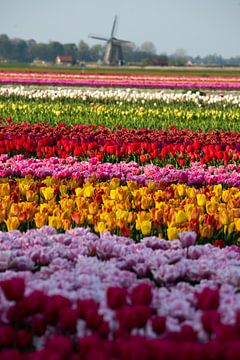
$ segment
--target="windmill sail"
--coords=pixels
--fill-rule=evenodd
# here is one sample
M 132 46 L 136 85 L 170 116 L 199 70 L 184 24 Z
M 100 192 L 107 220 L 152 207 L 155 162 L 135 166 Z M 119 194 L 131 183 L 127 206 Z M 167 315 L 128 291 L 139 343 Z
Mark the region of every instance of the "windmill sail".
M 128 46 L 132 46 L 132 42 L 125 40 L 117 39 L 115 36 L 116 29 L 117 23 L 117 16 L 115 16 L 111 32 L 110 38 L 105 37 L 92 34 L 89 35 L 90 38 L 106 41 L 107 43 L 105 49 L 105 51 L 103 61 L 104 64 L 117 65 L 115 64 L 122 65 L 124 62 L 122 47 Z
M 115 14 L 115 16 L 112 29 L 111 34 L 111 38 L 115 37 L 114 36 L 115 31 L 116 27 L 117 20 L 117 16 Z

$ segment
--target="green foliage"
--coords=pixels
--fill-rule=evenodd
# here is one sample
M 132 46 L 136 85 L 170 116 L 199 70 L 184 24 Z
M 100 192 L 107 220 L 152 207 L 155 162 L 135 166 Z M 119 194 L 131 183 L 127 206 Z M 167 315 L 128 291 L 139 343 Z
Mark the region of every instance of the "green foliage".
M 63 122 L 70 124 L 89 124 L 104 125 L 112 129 L 118 128 L 121 123 L 121 127 L 131 128 L 168 129 L 169 126 L 173 124 L 180 129 L 188 128 L 194 130 L 200 129 L 204 131 L 221 129 L 227 131 L 240 131 L 240 114 L 238 105 L 216 104 L 202 104 L 201 107 L 193 103 L 173 103 L 167 104 L 162 101 L 147 101 L 143 103 L 135 102 L 118 102 L 112 99 L 105 100 L 79 99 L 61 98 L 53 100 L 47 98 L 37 100 L 14 96 L 0 97 L 0 118 L 4 119 L 11 116 L 14 122 L 20 122 L 24 121 L 31 122 L 46 122 L 52 125 Z

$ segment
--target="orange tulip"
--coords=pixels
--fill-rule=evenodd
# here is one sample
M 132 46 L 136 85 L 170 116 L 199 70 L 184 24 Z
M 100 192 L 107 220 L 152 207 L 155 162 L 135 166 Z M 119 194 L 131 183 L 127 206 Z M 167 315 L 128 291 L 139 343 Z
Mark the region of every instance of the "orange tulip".
M 34 217 L 34 220 L 37 228 L 40 228 L 47 224 L 47 215 L 43 213 L 36 213 Z

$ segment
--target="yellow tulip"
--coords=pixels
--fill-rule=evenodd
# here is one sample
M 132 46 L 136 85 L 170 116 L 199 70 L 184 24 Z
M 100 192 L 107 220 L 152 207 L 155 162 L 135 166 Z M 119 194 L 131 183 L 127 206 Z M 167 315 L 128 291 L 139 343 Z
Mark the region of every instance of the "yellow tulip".
M 140 222 L 137 218 L 135 224 L 136 230 L 141 230 L 141 220 Z
M 78 211 L 82 211 L 80 210 L 84 209 L 88 208 L 88 200 L 81 197 L 76 197 L 75 199 L 75 203 L 77 206 Z M 63 202 L 62 205 L 64 206 Z
M 206 202 L 206 212 L 211 215 L 215 214 L 217 209 L 217 204 L 218 206 L 217 202 L 207 201 Z
M 54 198 L 54 188 L 50 187 L 42 187 L 41 189 L 41 193 L 45 200 L 48 201 L 49 201 Z
M 222 225 L 227 225 L 229 223 L 229 219 L 227 211 L 221 211 L 219 214 L 219 220 Z
M 0 197 L 2 197 L 6 196 L 10 194 L 10 185 L 7 181 L 7 183 L 0 183 Z
M 141 222 L 147 220 L 151 220 L 151 214 L 148 212 L 145 211 L 141 211 L 137 213 L 137 219 Z
M 228 226 L 228 234 L 230 235 L 234 230 L 235 226 L 234 222 L 231 222 Z
M 57 228 L 55 229 L 61 228 L 61 224 L 60 219 L 56 216 L 48 216 L 48 225 L 51 227 Z
M 205 206 L 206 204 L 206 195 L 204 194 L 198 194 L 196 195 L 197 201 L 198 206 Z
M 116 215 L 115 211 L 110 211 L 112 212 L 106 212 L 104 215 L 103 213 L 104 217 L 104 218 L 107 224 L 110 224 L 107 226 L 111 226 L 111 228 L 114 224 L 115 221 L 116 223 Z
M 88 198 L 92 197 L 94 194 L 95 188 L 91 185 L 89 185 L 85 187 L 84 190 L 83 195 Z
M 207 224 L 203 224 L 199 226 L 200 236 L 203 238 L 211 238 L 213 235 L 213 230 L 214 230 L 212 226 Z
M 76 188 L 75 191 L 75 193 L 77 197 L 81 197 L 83 195 L 83 191 L 85 191 L 81 188 Z
M 19 183 L 19 190 L 22 195 L 25 195 L 26 193 L 30 188 L 30 184 L 26 183 Z
M 187 187 L 186 189 L 186 193 L 188 197 L 188 198 L 192 199 L 195 198 L 196 194 L 196 189 L 192 187 Z
M 129 194 L 129 190 L 127 186 L 120 186 L 122 187 L 118 187 L 116 190 L 117 195 L 119 200 L 122 201 L 127 200 Z
M 140 224 L 140 228 L 143 235 L 145 236 L 150 234 L 151 233 L 151 229 L 152 225 L 151 221 L 145 220 L 147 221 L 142 221 Z
M 221 198 L 222 192 L 222 184 L 216 184 L 218 185 L 214 185 L 213 190 L 213 191 L 216 195 L 218 199 Z
M 195 207 L 196 206 L 192 203 L 188 203 L 184 205 L 184 210 L 187 216 L 187 217 L 189 221 L 192 217 L 191 216 L 192 212 Z
M 68 188 L 66 185 L 62 184 L 59 186 L 59 188 L 61 195 L 63 195 L 67 194 Z
M 134 223 L 136 218 L 136 216 L 134 212 L 128 212 L 127 224 L 128 223 Z
M 107 227 L 105 222 L 100 221 L 100 223 L 99 221 L 95 227 L 95 231 L 98 232 L 103 232 L 107 231 Z
M 173 240 L 178 238 L 178 236 L 179 230 L 175 227 L 168 227 L 167 232 L 167 236 L 169 240 Z
M 235 225 L 236 231 L 240 231 L 240 218 L 236 218 L 238 219 L 234 219 L 234 223 Z
M 115 189 L 111 189 L 110 192 L 110 198 L 113 200 L 117 200 L 117 193 Z
M 53 184 L 55 180 L 53 177 L 49 176 L 47 176 L 42 182 L 46 185 L 48 186 L 46 187 L 51 187 Z
M 162 201 L 158 202 L 160 201 L 156 201 L 155 203 L 155 207 L 158 209 L 163 209 L 165 205 L 166 204 Z
M 153 198 L 150 196 L 148 196 L 144 195 L 143 197 L 142 195 L 141 204 L 141 208 L 144 210 L 146 210 L 152 207 L 153 207 L 154 203 Z
M 102 211 L 111 211 L 115 204 L 115 201 L 108 198 L 104 196 L 102 198 L 103 202 Z
M 147 185 L 147 186 L 151 191 L 155 191 L 156 189 L 156 183 L 152 181 L 149 181 Z
M 161 203 L 165 198 L 164 191 L 162 190 L 157 190 L 153 195 L 154 199 L 156 203 Z
M 120 198 L 118 202 L 115 202 L 115 207 L 114 207 L 116 211 L 118 210 L 125 211 L 123 210 L 128 211 L 132 209 L 132 206 L 129 200 L 125 200 L 121 201 Z
M 224 190 L 222 193 L 222 201 L 227 203 L 230 199 L 231 195 L 230 189 L 226 189 L 228 190 Z
M 59 201 L 61 208 L 61 209 L 65 210 L 69 209 L 68 210 L 72 211 L 72 210 L 74 207 L 75 203 L 73 199 L 69 199 L 68 197 L 64 197 Z
M 110 190 L 113 190 L 119 187 L 120 185 L 120 179 L 118 178 L 112 178 L 109 183 L 109 186 Z
M 39 205 L 39 209 L 40 213 L 47 213 L 51 210 L 51 206 L 50 208 L 49 204 L 44 203 Z
M 10 216 L 12 217 L 8 217 L 7 221 L 6 219 L 5 221 L 7 228 L 8 231 L 15 230 L 19 227 L 20 223 L 18 217 L 14 216 Z
M 116 212 L 116 219 L 128 221 L 127 220 L 129 212 L 125 210 L 121 210 L 119 208 Z
M 240 195 L 240 190 L 236 188 L 231 188 L 234 199 L 238 199 L 239 201 Z
M 17 203 L 12 203 L 10 207 L 9 214 L 9 216 L 17 216 L 19 214 L 20 210 L 19 204 Z
M 178 184 L 177 187 L 177 192 L 180 197 L 184 196 L 186 193 L 186 186 L 183 184 Z
M 187 221 L 188 219 L 187 215 L 186 214 L 183 210 L 179 210 L 176 214 L 175 212 L 175 221 L 177 224 L 181 224 Z
M 138 188 L 139 185 L 137 181 L 132 180 L 128 180 L 130 181 L 127 181 L 127 185 L 128 187 L 131 192 Z

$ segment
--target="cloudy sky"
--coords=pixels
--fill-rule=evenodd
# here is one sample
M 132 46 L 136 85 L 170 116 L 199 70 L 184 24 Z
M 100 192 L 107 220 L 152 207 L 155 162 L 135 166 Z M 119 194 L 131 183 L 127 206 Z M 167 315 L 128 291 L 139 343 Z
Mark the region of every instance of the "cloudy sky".
M 209 54 L 217 54 L 227 58 L 236 56 L 240 56 L 240 0 L 0 0 L 0 34 L 6 34 L 11 38 L 20 38 L 25 40 L 34 39 L 38 42 L 48 43 L 50 41 L 58 41 L 62 43 L 74 43 L 78 45 L 79 41 L 83 40 L 91 46 L 99 42 L 88 37 L 89 33 L 95 33 L 99 35 L 110 36 L 114 16 L 118 15 L 118 23 L 116 35 L 119 38 L 133 41 L 138 48 L 146 41 L 151 41 L 155 46 L 158 54 L 165 54 L 169 55 L 180 49 L 185 50 L 188 56 L 205 56 Z

